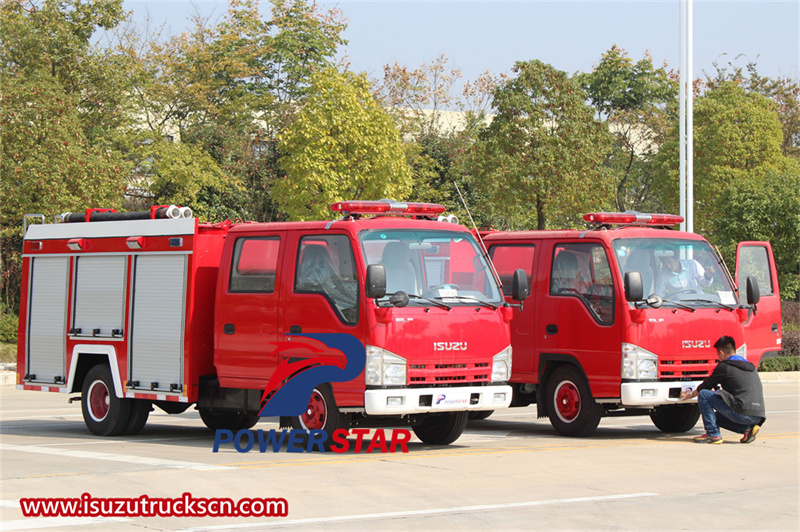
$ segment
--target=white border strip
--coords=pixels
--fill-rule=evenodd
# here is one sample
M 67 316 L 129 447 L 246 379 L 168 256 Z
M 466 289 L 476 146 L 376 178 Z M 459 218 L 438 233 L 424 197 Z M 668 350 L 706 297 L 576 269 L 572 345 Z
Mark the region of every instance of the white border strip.
M 192 462 L 159 459 L 139 456 L 93 452 L 81 451 L 57 448 L 26 446 L 0 443 L 0 451 L 24 452 L 54 455 L 70 458 L 111 461 L 132 464 L 199 471 L 229 470 L 236 469 L 235 467 L 225 466 Z
M 287 520 L 276 519 L 262 522 L 220 525 L 183 529 L 183 532 L 253 528 L 261 528 L 279 526 L 325 524 L 335 522 L 362 520 L 375 520 L 446 514 L 468 513 L 519 508 L 590 502 L 599 502 L 638 498 L 658 496 L 658 494 L 645 492 L 628 494 L 536 501 L 490 505 L 481 505 L 395 512 L 338 516 L 303 519 Z
M 132 522 L 131 518 L 105 517 L 97 517 L 93 518 L 87 517 L 42 517 L 7 521 L 3 521 L 1 525 L 3 531 L 22 530 L 33 530 L 47 528 L 74 526 L 87 526 L 97 524 L 113 523 Z M 113 529 L 114 527 L 108 528 Z
M 196 218 L 182 219 L 130 220 L 80 223 L 35 224 L 28 226 L 24 239 L 28 241 L 33 240 L 44 240 L 74 238 L 98 238 L 144 236 L 192 236 L 195 232 Z

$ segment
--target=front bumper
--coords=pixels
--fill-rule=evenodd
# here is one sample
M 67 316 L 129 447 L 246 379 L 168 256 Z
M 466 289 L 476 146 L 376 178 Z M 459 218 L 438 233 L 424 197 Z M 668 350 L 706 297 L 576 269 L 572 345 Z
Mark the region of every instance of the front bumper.
M 688 388 L 695 389 L 703 380 L 693 381 L 653 382 L 634 382 L 622 383 L 621 388 L 621 401 L 623 406 L 652 406 L 696 402 L 696 398 L 686 401 L 680 401 L 679 397 L 681 390 Z
M 387 389 L 373 389 L 365 391 L 365 410 L 367 415 L 398 415 L 437 412 L 495 410 L 509 407 L 512 396 L 512 387 L 507 385 L 491 385 L 487 386 L 474 386 L 439 388 L 409 388 Z

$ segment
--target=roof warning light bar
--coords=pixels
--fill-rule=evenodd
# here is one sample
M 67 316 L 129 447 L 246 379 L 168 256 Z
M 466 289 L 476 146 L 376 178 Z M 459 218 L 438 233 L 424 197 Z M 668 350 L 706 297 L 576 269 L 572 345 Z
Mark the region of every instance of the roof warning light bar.
M 684 217 L 678 215 L 664 214 L 642 213 L 631 211 L 619 213 L 607 212 L 588 213 L 584 215 L 583 219 L 588 222 L 599 225 L 637 225 L 658 226 L 667 227 L 676 225 L 684 222 Z
M 445 207 L 439 204 L 425 203 L 398 202 L 390 200 L 368 201 L 359 201 L 344 201 L 331 204 L 331 209 L 336 212 L 340 212 L 346 215 L 363 215 L 367 214 L 378 215 L 397 215 L 420 216 L 434 216 L 445 211 Z

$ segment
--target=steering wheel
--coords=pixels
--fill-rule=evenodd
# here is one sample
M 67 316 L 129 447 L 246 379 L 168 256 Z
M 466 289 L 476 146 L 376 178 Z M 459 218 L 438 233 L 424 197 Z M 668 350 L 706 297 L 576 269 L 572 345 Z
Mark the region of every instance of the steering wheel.
M 684 293 L 690 293 L 695 294 L 697 293 L 695 289 L 687 288 L 672 292 L 671 292 L 666 296 L 668 297 L 672 297 L 672 296 Z

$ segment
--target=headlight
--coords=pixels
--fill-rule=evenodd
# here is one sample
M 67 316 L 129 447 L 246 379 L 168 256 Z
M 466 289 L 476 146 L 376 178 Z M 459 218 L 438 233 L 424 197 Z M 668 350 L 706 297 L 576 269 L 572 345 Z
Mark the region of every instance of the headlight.
M 621 377 L 624 379 L 634 379 L 638 380 L 645 379 L 658 379 L 658 356 L 633 344 L 622 343 L 622 362 Z
M 735 354 L 741 356 L 746 359 L 747 359 L 747 347 L 745 343 L 743 343 L 738 349 L 737 347 Z
M 512 347 L 509 346 L 493 357 L 491 381 L 494 382 L 505 382 L 510 378 L 512 359 Z
M 407 363 L 405 359 L 384 349 L 378 347 L 367 345 L 366 350 L 367 359 L 365 373 L 365 384 L 377 386 L 386 385 L 406 385 L 406 375 Z

